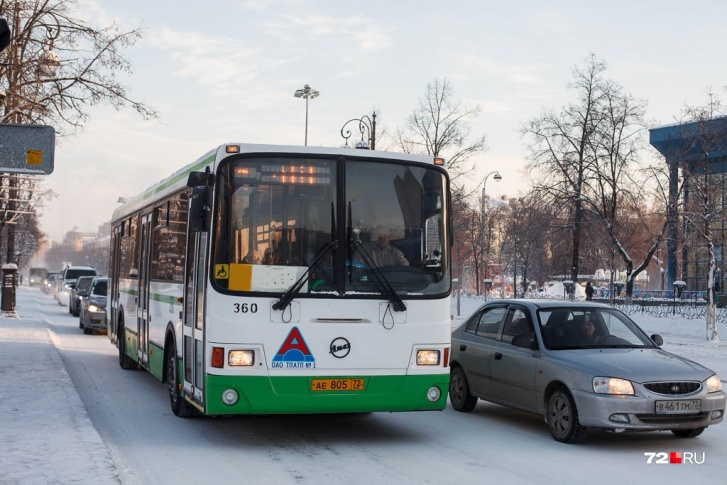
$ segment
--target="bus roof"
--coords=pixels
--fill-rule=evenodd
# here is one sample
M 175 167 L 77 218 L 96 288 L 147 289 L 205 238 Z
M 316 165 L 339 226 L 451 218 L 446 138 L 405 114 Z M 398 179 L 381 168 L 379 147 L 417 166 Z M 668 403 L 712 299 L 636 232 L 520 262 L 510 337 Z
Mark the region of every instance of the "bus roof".
M 160 199 L 185 187 L 189 173 L 204 170 L 208 165 L 213 172 L 216 167 L 217 161 L 238 153 L 227 153 L 227 146 L 239 147 L 239 154 L 260 153 L 281 153 L 319 155 L 345 155 L 363 158 L 383 158 L 418 163 L 433 164 L 435 158 L 430 155 L 421 155 L 395 152 L 364 150 L 348 148 L 273 145 L 259 144 L 226 143 L 211 150 L 193 162 L 186 165 L 178 170 L 168 177 L 154 184 L 136 196 L 127 200 L 115 210 L 112 216 L 112 222 L 125 217 L 155 200 Z

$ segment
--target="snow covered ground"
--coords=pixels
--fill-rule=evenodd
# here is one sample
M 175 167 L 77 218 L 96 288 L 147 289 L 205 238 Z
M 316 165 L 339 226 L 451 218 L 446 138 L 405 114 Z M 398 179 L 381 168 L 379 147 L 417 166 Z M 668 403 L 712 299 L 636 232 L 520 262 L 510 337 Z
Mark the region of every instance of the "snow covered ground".
M 567 483 L 573 481 L 639 483 L 651 478 L 659 483 L 723 483 L 727 467 L 727 423 L 719 424 L 694 440 L 653 439 L 634 435 L 622 440 L 610 440 L 597 436 L 588 444 L 568 448 L 568 467 L 559 464 L 564 452 L 550 438 L 540 420 L 487 404 L 481 404 L 471 416 L 450 410 L 435 414 L 407 413 L 398 417 L 389 414 L 369 418 L 369 426 L 381 425 L 392 430 L 391 423 L 398 422 L 402 430 L 409 430 L 409 422 L 428 428 L 417 428 L 423 439 L 431 439 L 448 429 L 459 441 L 443 448 L 443 443 L 408 443 L 403 447 L 395 438 L 391 444 L 379 443 L 387 452 L 365 451 L 365 439 L 348 452 L 346 442 L 318 443 L 319 450 L 337 448 L 331 455 L 316 452 L 315 469 L 327 468 L 342 470 L 359 460 L 358 467 L 371 475 L 347 476 L 348 483 L 365 483 L 377 475 L 385 482 L 405 470 L 398 481 L 409 483 L 475 483 L 518 482 Z M 53 483 L 126 483 L 130 470 L 118 470 L 106 445 L 91 421 L 51 337 L 50 321 L 59 317 L 46 316 L 38 289 L 18 288 L 18 317 L 0 316 L 0 483 L 38 484 Z M 636 313 L 632 317 L 649 333 L 659 333 L 665 338 L 664 348 L 697 361 L 717 371 L 724 381 L 727 376 L 727 346 L 719 341 L 706 341 L 704 321 L 675 318 L 656 318 Z M 699 468 L 648 466 L 642 450 L 664 451 L 664 445 L 679 450 L 708 450 L 707 464 Z M 240 434 L 256 422 L 230 421 L 226 423 L 192 424 L 209 432 L 216 426 L 237 427 Z M 472 299 L 461 299 L 460 317 L 454 317 L 453 326 L 462 321 L 483 302 Z M 310 476 L 316 476 L 313 470 L 304 468 L 310 460 L 291 449 L 290 454 L 276 457 L 296 463 Z M 519 473 L 507 462 L 508 451 L 526 457 Z M 474 425 L 496 419 L 503 419 L 508 431 L 500 431 L 492 424 L 483 429 Z M 226 443 L 230 460 L 234 455 L 255 453 L 254 449 L 237 449 Z M 272 433 L 282 420 L 272 418 L 259 418 L 268 424 L 262 427 Z M 441 469 L 430 462 L 433 445 L 441 454 Z M 280 431 L 278 447 L 285 450 L 285 432 Z M 492 455 L 494 436 L 502 456 Z M 226 476 L 236 483 L 245 483 L 243 476 Z M 272 462 L 257 464 L 261 468 L 283 466 Z M 721 323 L 719 330 L 727 342 L 727 328 Z M 533 462 L 543 475 L 532 476 Z M 525 429 L 518 428 L 521 419 L 526 419 Z M 456 316 L 456 302 L 453 298 L 452 311 Z M 296 483 L 315 483 L 313 478 Z M 461 449 L 472 450 L 463 455 Z

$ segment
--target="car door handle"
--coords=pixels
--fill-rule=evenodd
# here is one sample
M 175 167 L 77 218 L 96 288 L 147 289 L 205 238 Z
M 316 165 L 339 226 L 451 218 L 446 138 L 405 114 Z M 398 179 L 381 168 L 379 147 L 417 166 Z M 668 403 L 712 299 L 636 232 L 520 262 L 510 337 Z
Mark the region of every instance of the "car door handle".
M 503 354 L 499 352 L 497 352 L 494 354 L 495 360 L 501 360 L 503 356 Z
M 462 344 L 460 346 L 460 351 L 465 351 L 467 347 L 466 345 Z

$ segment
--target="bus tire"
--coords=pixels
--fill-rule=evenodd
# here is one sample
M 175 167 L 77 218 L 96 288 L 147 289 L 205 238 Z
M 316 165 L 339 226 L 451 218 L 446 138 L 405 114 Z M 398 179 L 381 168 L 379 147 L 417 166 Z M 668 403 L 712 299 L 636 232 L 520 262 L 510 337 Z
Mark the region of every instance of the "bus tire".
M 132 370 L 137 368 L 137 363 L 134 361 L 126 354 L 125 349 L 124 326 L 123 321 L 119 321 L 119 333 L 120 337 L 118 340 L 119 360 L 119 364 L 122 369 L 127 370 Z
M 196 413 L 196 409 L 187 402 L 181 394 L 180 389 L 176 345 L 172 343 L 167 346 L 166 357 L 166 370 L 167 372 L 166 381 L 170 396 L 170 402 L 171 408 L 174 414 L 179 417 L 193 417 Z

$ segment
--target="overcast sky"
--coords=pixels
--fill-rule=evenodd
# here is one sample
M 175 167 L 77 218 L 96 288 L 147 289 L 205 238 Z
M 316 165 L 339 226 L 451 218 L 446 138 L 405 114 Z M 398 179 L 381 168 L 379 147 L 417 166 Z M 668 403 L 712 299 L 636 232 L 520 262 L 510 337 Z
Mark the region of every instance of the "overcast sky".
M 477 159 L 479 169 L 472 181 L 495 169 L 504 176 L 501 182 L 488 181 L 487 192 L 493 196 L 516 196 L 527 188 L 524 178 L 525 148 L 517 130 L 547 108 L 559 108 L 574 99 L 568 86 L 574 66 L 583 66 L 591 52 L 608 64 L 606 76 L 620 83 L 626 91 L 649 102 L 647 114 L 655 125 L 673 123 L 684 106 L 703 104 L 708 87 L 722 94 L 727 81 L 724 30 L 727 1 L 613 0 L 609 2 L 504 0 L 498 1 L 369 0 L 362 2 L 323 0 L 126 1 L 80 0 L 84 13 L 97 27 L 114 21 L 129 29 L 142 27 L 145 35 L 126 53 L 134 73 L 121 79 L 132 97 L 160 110 L 160 120 L 145 121 L 131 109 L 117 112 L 107 107 L 95 108 L 83 134 L 57 139 L 55 169 L 45 182 L 58 196 L 45 207 L 40 224 L 51 239 L 60 240 L 69 229 L 95 232 L 99 225 L 109 220 L 119 196 L 132 196 L 217 145 L 227 142 L 304 144 L 305 101 L 292 95 L 307 82 L 322 93 L 309 103 L 309 145 L 340 146 L 343 122 L 379 110 L 378 126 L 392 132 L 402 126 L 433 79 L 447 77 L 462 104 L 480 105 L 482 112 L 472 127 L 473 135 L 487 135 L 489 150 Z

